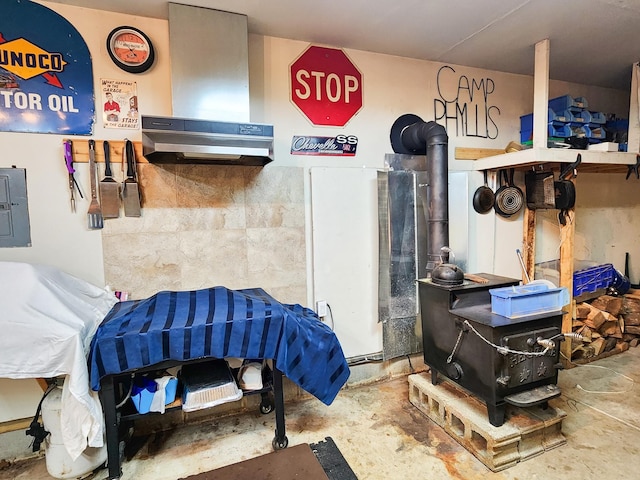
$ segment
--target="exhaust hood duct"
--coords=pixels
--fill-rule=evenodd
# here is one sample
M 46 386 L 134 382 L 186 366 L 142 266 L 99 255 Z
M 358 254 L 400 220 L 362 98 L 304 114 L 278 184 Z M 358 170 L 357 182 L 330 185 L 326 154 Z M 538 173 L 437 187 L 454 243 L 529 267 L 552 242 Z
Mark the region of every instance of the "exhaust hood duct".
M 248 32 L 246 16 L 212 9 L 169 3 L 169 30 L 172 82 L 172 117 L 160 117 L 142 116 L 142 132 L 143 154 L 151 163 L 196 163 L 242 165 L 265 165 L 273 160 L 273 126 L 249 122 Z

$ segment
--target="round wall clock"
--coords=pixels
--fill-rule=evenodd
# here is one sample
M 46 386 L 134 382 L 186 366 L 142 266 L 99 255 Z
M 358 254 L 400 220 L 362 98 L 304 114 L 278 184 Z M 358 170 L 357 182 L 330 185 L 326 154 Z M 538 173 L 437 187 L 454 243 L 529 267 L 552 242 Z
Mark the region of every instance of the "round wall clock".
M 120 26 L 111 31 L 108 36 L 106 42 L 108 53 L 115 64 L 120 68 L 130 73 L 141 73 L 147 71 L 153 64 L 155 57 L 154 49 L 151 41 L 148 36 L 138 29 L 128 26 Z

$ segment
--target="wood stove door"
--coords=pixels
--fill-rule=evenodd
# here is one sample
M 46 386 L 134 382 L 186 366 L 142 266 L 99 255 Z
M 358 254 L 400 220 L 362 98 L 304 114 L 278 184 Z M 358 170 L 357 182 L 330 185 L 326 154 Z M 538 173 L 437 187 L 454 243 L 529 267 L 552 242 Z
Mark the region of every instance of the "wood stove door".
M 550 350 L 543 356 L 533 356 L 522 353 L 509 353 L 503 364 L 502 373 L 502 378 L 507 380 L 506 388 L 513 388 L 528 384 L 542 381 L 546 379 L 555 378 L 556 370 L 554 366 L 558 360 L 558 346 L 556 341 L 556 348 Z M 503 336 L 502 345 L 512 350 L 523 352 L 541 352 L 545 349 L 536 342 L 538 338 L 548 339 L 560 334 L 560 330 L 555 327 L 551 327 L 518 334 Z

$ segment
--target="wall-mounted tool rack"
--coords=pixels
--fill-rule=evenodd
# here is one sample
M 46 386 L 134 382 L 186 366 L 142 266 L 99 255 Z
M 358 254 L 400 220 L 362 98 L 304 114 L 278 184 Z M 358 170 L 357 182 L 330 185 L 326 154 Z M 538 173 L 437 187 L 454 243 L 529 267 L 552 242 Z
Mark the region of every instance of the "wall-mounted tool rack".
M 68 140 L 72 142 L 73 159 L 74 163 L 89 163 L 89 147 L 88 145 L 89 139 L 65 138 L 62 143 Z M 110 148 L 110 161 L 115 164 L 121 163 L 126 164 L 126 160 L 122 161 L 125 142 L 117 140 L 108 140 Z M 142 153 L 142 142 L 138 141 L 132 141 L 134 148 L 137 163 L 149 163 Z M 95 157 L 97 163 L 104 163 L 104 159 L 103 140 L 95 139 L 96 146 Z

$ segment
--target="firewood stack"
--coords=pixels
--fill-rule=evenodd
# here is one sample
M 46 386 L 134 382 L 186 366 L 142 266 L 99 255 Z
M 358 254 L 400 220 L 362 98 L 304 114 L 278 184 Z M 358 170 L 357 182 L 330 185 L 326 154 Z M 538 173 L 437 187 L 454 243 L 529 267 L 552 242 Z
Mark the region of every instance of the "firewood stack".
M 623 296 L 617 296 L 603 295 L 591 301 L 577 304 L 575 316 L 573 323 L 573 332 L 578 333 L 584 338 L 584 342 L 574 342 L 572 350 L 572 360 L 583 360 L 594 359 L 608 352 L 619 353 L 636 346 L 640 343 L 640 290 L 633 290 Z

